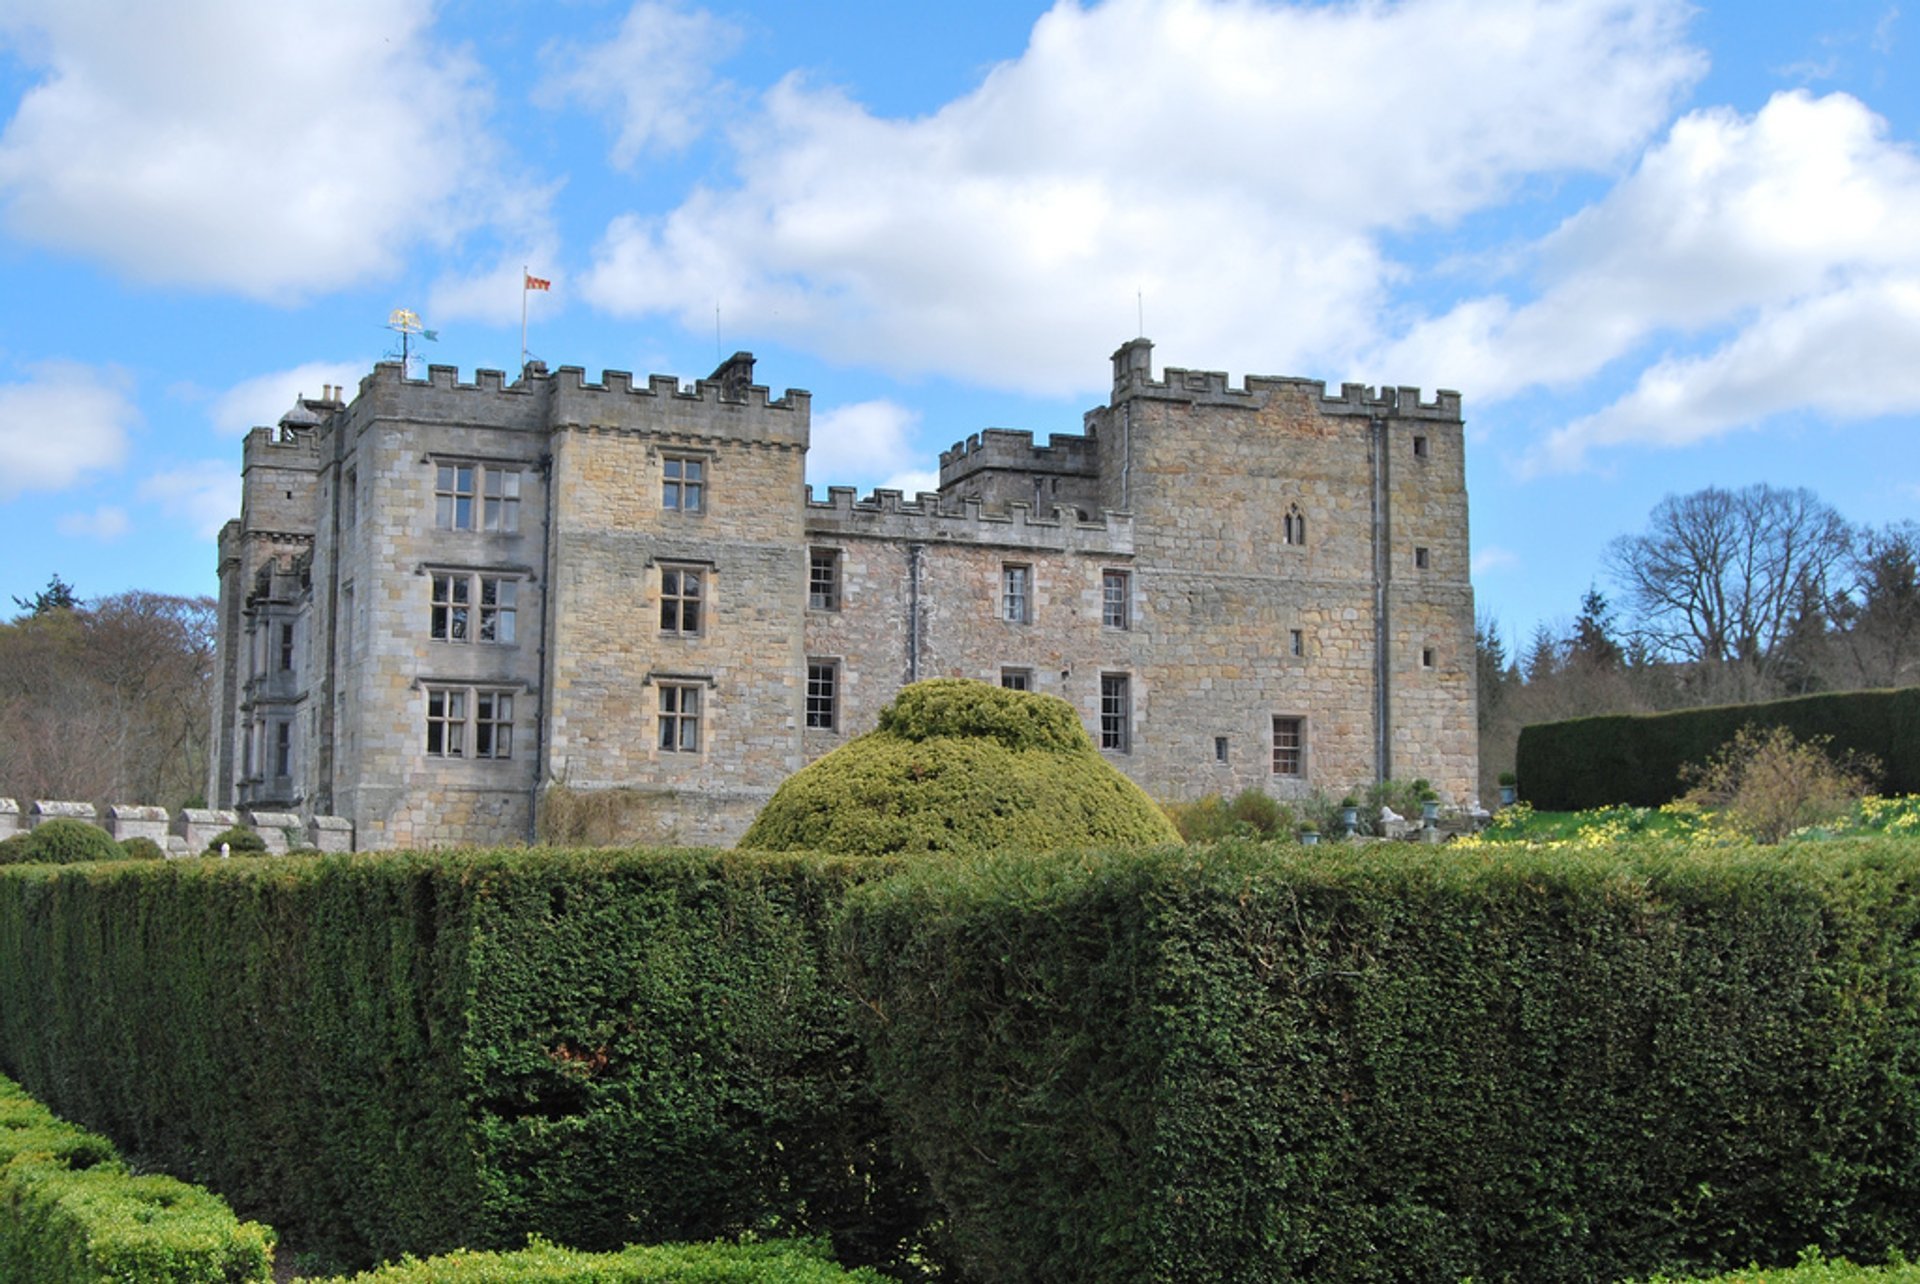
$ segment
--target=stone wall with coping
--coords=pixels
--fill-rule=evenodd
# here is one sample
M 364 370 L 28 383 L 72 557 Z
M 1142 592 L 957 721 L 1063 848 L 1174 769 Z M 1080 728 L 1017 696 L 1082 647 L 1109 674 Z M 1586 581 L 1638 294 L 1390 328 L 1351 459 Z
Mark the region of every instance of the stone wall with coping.
M 103 815 L 92 803 L 60 800 L 33 800 L 24 809 L 18 800 L 0 798 L 0 840 L 60 817 L 98 826 L 117 842 L 146 837 L 160 845 L 169 857 L 200 856 L 214 836 L 242 824 L 260 834 L 271 854 L 285 854 L 297 845 L 325 852 L 347 852 L 354 849 L 352 823 L 333 816 L 302 816 L 292 813 L 185 808 L 174 814 L 159 806 L 110 804 Z

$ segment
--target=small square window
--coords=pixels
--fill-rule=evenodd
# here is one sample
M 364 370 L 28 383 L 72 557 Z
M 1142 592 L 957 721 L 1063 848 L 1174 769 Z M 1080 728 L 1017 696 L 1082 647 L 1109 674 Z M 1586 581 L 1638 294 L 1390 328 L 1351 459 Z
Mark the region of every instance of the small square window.
M 837 549 L 810 549 L 809 563 L 808 602 L 809 610 L 836 611 L 841 610 L 841 579 L 840 554 Z
M 661 573 L 660 628 L 663 633 L 682 636 L 698 636 L 702 630 L 702 607 L 704 599 L 704 571 L 698 568 L 662 566 Z
M 1431 647 L 1422 649 L 1421 656 L 1422 667 L 1426 668 L 1430 668 L 1434 667 L 1435 661 L 1435 650 Z
M 1032 567 L 1022 564 L 1003 565 L 1002 607 L 1001 616 L 1004 621 L 1022 624 L 1032 622 Z
M 688 513 L 704 512 L 705 460 L 699 457 L 667 456 L 663 458 L 663 482 L 662 503 L 663 509 Z
M 1130 573 L 1125 570 L 1110 569 L 1102 571 L 1102 627 L 1125 630 L 1130 628 Z
M 1304 720 L 1300 718 L 1275 716 L 1272 720 L 1272 774 L 1297 778 L 1303 775 L 1304 753 Z
M 659 687 L 658 745 L 661 751 L 677 753 L 699 753 L 700 743 L 701 690 L 698 686 L 668 683 Z
M 1430 567 L 1430 555 L 1428 547 L 1416 547 L 1414 551 L 1414 560 L 1416 569 L 1425 570 Z
M 1289 650 L 1291 655 L 1295 657 L 1304 657 L 1304 634 L 1302 629 L 1290 629 L 1289 634 Z
M 1000 678 L 1000 685 L 1006 689 L 1025 692 L 1033 690 L 1033 671 L 1028 668 L 1019 668 L 1009 667 L 1001 669 Z
M 1416 435 L 1412 438 L 1413 448 L 1413 453 L 1416 458 L 1426 458 L 1429 454 L 1428 437 L 1424 435 Z

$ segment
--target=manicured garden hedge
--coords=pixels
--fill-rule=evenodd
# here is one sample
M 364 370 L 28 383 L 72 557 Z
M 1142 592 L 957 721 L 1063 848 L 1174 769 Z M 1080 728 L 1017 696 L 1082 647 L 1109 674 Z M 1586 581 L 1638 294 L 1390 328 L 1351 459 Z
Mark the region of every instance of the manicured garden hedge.
M 1822 843 L 1816 852 L 1485 853 L 1240 847 L 931 863 L 851 896 L 843 935 L 883 1094 L 948 1209 L 958 1252 L 979 1278 L 1010 1281 L 1601 1280 L 1760 1261 L 1791 1262 L 1806 1244 L 1871 1260 L 1920 1238 L 1920 856 L 1909 842 Z
M 1745 725 L 1785 726 L 1800 738 L 1831 736 L 1834 748 L 1872 754 L 1884 768 L 1879 791 L 1890 796 L 1920 792 L 1920 687 L 1896 690 L 1849 692 L 1762 703 L 1642 715 L 1610 715 L 1526 726 L 1519 736 L 1516 767 L 1520 796 L 1542 810 L 1581 810 L 1618 804 L 1658 806 L 1686 792 L 1679 771 L 1687 764 L 1701 763 Z
M 767 1230 L 830 1233 L 844 1261 L 892 1261 L 921 1233 L 927 1214 L 916 1177 L 895 1165 L 842 989 L 825 977 L 829 921 L 851 882 L 885 873 L 884 864 L 710 854 L 528 851 L 10 868 L 0 874 L 0 1061 L 53 1108 L 104 1132 L 142 1159 L 209 1184 L 250 1215 L 265 1217 L 305 1250 L 343 1262 L 522 1244 L 530 1231 L 585 1249 Z
M 262 1225 L 240 1222 L 223 1202 L 207 1192 L 165 1176 L 132 1176 L 108 1141 L 58 1119 L 11 1081 L 0 1077 L 0 1280 L 37 1284 L 108 1284 L 125 1280 L 149 1284 L 241 1284 L 269 1280 L 273 1234 Z
M 887 1284 L 886 1277 L 865 1269 L 849 1271 L 838 1266 L 820 1246 L 786 1241 L 757 1243 L 633 1247 L 618 1253 L 587 1254 L 539 1243 L 519 1252 L 494 1254 L 460 1253 L 390 1265 L 335 1284 Z

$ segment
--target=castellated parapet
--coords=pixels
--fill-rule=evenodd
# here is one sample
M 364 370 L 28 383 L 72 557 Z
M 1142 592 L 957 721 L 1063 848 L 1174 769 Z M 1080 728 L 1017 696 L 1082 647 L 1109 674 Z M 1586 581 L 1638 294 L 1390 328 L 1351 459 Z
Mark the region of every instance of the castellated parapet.
M 1352 788 L 1383 774 L 1429 777 L 1455 802 L 1470 802 L 1476 772 L 1464 466 L 1458 395 L 1295 380 L 1171 369 L 1153 378 L 1150 343 L 1135 339 L 1114 354 L 1114 394 L 1069 435 L 985 428 L 940 455 L 940 490 L 913 495 L 805 486 L 811 397 L 754 383 L 752 354 L 736 353 L 703 380 L 531 367 L 517 376 L 432 365 L 422 380 L 382 363 L 347 402 L 331 389 L 246 439 L 243 516 L 222 533 L 220 742 L 210 793 L 216 803 L 349 824 L 361 848 L 531 840 L 554 789 L 607 791 L 623 838 L 730 843 L 786 774 L 869 727 L 901 684 L 930 676 L 967 676 L 1062 695 L 1117 767 L 1168 800 L 1256 787 L 1282 797 Z

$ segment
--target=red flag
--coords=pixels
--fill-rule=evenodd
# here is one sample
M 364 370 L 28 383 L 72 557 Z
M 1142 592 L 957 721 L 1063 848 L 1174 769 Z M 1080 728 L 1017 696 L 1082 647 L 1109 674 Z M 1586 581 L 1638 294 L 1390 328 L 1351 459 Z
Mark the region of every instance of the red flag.
M 524 274 L 524 290 L 531 290 L 550 291 L 551 285 L 551 280 L 535 277 L 529 274 Z

